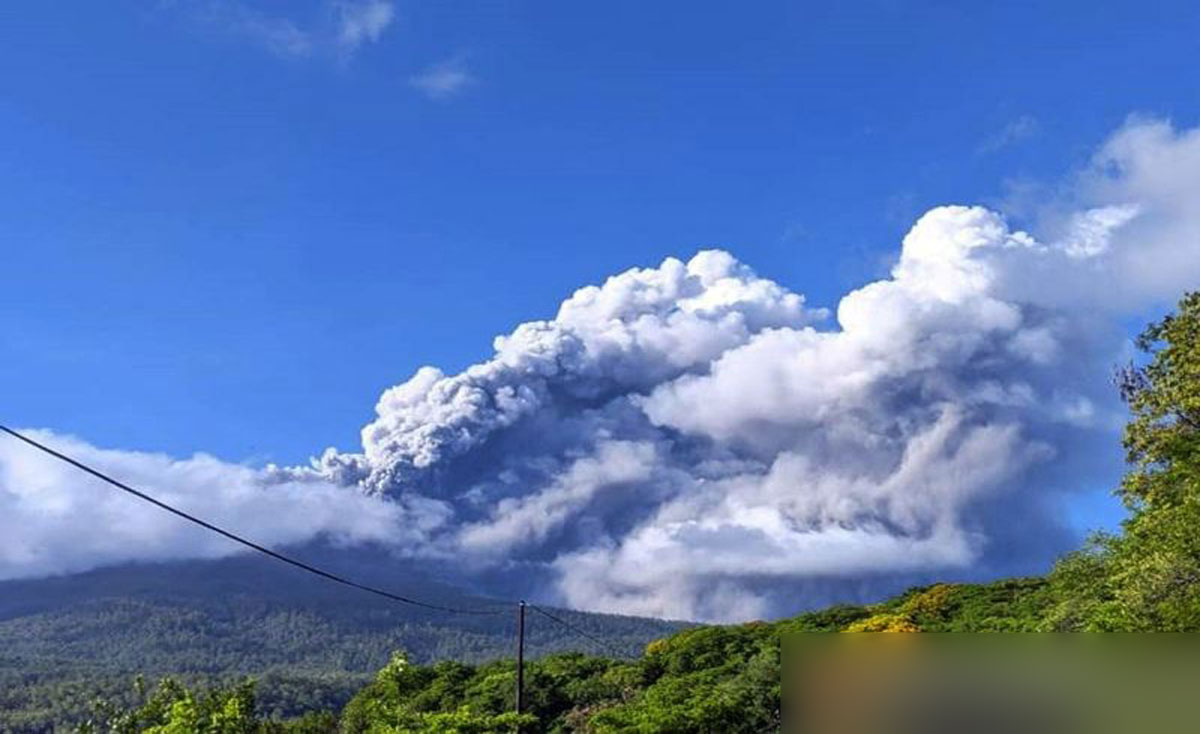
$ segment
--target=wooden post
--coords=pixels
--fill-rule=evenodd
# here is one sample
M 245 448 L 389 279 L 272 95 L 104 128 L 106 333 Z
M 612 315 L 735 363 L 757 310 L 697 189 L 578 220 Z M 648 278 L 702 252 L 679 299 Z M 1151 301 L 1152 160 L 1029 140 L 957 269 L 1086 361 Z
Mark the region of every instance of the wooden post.
M 515 708 L 518 715 L 522 714 L 524 709 L 524 697 L 523 693 L 524 681 L 524 647 L 526 602 L 522 600 L 519 604 L 518 611 L 518 635 Z

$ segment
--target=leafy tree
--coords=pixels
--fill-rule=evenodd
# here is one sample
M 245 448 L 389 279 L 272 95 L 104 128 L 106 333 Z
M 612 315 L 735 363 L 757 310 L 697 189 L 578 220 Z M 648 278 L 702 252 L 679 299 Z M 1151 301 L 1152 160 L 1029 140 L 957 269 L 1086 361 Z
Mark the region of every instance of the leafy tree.
M 1199 291 L 1185 296 L 1175 313 L 1148 327 L 1138 338 L 1137 347 L 1151 358 L 1147 365 L 1140 367 L 1131 365 L 1118 374 L 1118 386 L 1133 415 L 1123 435 L 1131 470 L 1123 481 L 1120 494 L 1132 511 L 1139 513 L 1177 506 L 1200 493 L 1200 295 Z
M 1200 498 L 1200 292 L 1185 295 L 1176 312 L 1147 327 L 1136 343 L 1146 357 L 1145 365 L 1130 365 L 1117 374 L 1117 385 L 1132 414 L 1122 438 L 1130 468 L 1117 492 L 1130 512 L 1119 535 L 1099 534 L 1083 549 L 1067 557 L 1057 567 L 1051 578 L 1058 603 L 1046 622 L 1051 629 L 1200 631 Z
M 94 703 L 95 715 L 75 729 L 78 734 L 331 734 L 337 730 L 336 716 L 328 712 L 311 712 L 296 720 L 284 722 L 260 718 L 256 713 L 255 684 L 250 680 L 227 686 L 221 686 L 198 692 L 190 689 L 171 678 L 164 678 L 148 697 L 144 681 L 140 676 L 134 683 L 135 692 L 142 701 L 139 705 L 127 708 L 104 701 Z
M 438 732 L 449 734 L 511 734 L 519 726 L 531 726 L 537 719 L 531 714 L 519 716 L 505 708 L 496 695 L 496 666 L 482 666 L 479 670 L 460 663 L 445 662 L 432 666 L 412 666 L 404 654 L 397 652 L 377 675 L 374 681 L 349 703 L 341 718 L 341 731 L 362 734 L 422 734 Z M 500 675 L 506 685 L 502 686 L 505 702 L 511 702 L 515 675 Z M 493 671 L 492 675 L 480 675 L 481 668 Z

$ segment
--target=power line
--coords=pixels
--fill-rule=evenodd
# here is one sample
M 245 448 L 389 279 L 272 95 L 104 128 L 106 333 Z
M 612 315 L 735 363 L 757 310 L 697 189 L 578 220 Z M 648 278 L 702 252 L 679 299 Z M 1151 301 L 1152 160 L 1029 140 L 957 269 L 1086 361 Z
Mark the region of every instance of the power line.
M 0 423 L 1 431 L 39 450 L 142 500 L 244 546 L 282 562 L 331 581 L 397 602 L 432 610 L 460 614 L 483 615 L 493 616 L 503 614 L 501 610 L 469 609 L 452 607 L 430 603 L 407 597 L 349 579 L 278 552 L 186 512 L 126 484 L 70 456 L 52 448 Z M 627 653 L 620 651 L 608 643 L 534 604 L 528 604 L 529 608 L 618 657 L 627 657 Z
M 1 431 L 45 453 L 140 499 L 199 526 L 274 559 L 325 579 L 397 602 L 428 609 L 450 613 L 474 615 L 500 615 L 500 610 L 468 609 L 445 606 L 421 601 L 352 580 L 280 553 L 186 512 L 126 484 L 68 455 L 56 450 L 0 423 Z M 518 610 L 518 638 L 516 694 L 516 710 L 519 715 L 523 709 L 523 679 L 525 635 L 525 611 L 527 607 L 595 644 L 620 659 L 628 656 L 604 641 L 538 606 L 521 601 Z
M 523 713 L 524 707 L 524 655 L 525 641 L 526 603 L 523 599 L 518 606 L 518 626 L 516 668 L 515 713 L 519 716 Z M 518 725 L 518 734 L 520 728 Z
M 629 658 L 628 654 L 618 650 L 599 638 L 588 633 L 576 626 L 550 613 L 538 606 L 533 604 L 528 604 L 528 607 L 551 620 L 581 636 L 590 640 L 605 650 L 619 658 Z
M 459 614 L 480 615 L 498 615 L 504 612 L 493 610 L 456 608 L 421 601 L 403 596 L 372 586 L 357 582 L 280 553 L 172 506 L 113 478 L 86 464 L 22 434 L 0 423 L 0 430 L 21 441 L 72 466 L 140 499 L 224 537 L 282 562 L 331 581 L 401 603 L 437 611 Z

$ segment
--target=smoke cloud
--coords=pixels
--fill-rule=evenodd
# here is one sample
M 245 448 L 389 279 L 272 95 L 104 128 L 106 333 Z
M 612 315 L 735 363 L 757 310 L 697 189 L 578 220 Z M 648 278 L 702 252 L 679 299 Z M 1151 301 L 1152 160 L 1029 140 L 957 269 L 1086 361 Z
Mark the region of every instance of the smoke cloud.
M 516 579 L 542 598 L 580 608 L 703 619 L 740 619 L 791 612 L 803 604 L 875 594 L 920 579 L 1039 571 L 1073 540 L 1062 519 L 1073 494 L 1116 479 L 1099 471 L 1093 457 L 1110 451 L 1121 417 L 1106 376 L 1128 348 L 1123 320 L 1170 303 L 1200 278 L 1200 130 L 1176 131 L 1166 122 L 1134 120 L 1107 140 L 1087 168 L 1030 222 L 1033 234 L 1013 228 L 1001 214 L 980 207 L 942 206 L 923 215 L 904 239 L 891 275 L 846 294 L 832 313 L 806 304 L 803 297 L 717 249 L 623 273 L 572 294 L 550 320 L 525 323 L 495 341 L 493 357 L 453 375 L 429 366 L 383 393 L 357 451 L 328 450 L 306 467 L 244 468 L 201 456 L 183 462 L 152 455 L 102 451 L 60 436 L 50 438 L 136 482 L 173 489 L 180 503 L 271 543 L 288 543 L 325 535 L 345 542 L 384 541 L 406 556 L 509 584 Z M 0 576 L 46 574 L 129 557 L 173 557 L 224 553 L 225 546 L 149 514 L 121 529 L 120 543 L 103 539 L 79 510 L 79 479 L 0 445 Z

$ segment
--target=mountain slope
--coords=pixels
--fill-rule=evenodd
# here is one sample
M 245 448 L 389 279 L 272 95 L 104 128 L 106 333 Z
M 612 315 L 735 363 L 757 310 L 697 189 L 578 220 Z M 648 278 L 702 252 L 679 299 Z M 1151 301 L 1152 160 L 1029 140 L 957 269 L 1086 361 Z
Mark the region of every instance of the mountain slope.
M 101 693 L 122 698 L 134 673 L 155 677 L 170 674 L 191 682 L 208 684 L 250 674 L 260 679 L 259 697 L 266 710 L 283 715 L 318 706 L 337 708 L 398 650 L 421 662 L 452 659 L 477 662 L 511 654 L 515 644 L 515 607 L 471 595 L 422 577 L 386 555 L 307 548 L 304 557 L 353 578 L 438 604 L 499 610 L 498 616 L 453 615 L 400 604 L 316 578 L 263 558 L 242 556 L 216 560 L 121 566 L 56 578 L 0 582 L 0 731 L 16 730 L 19 724 L 35 731 L 52 721 L 78 717 L 91 697 Z M 557 610 L 557 614 L 615 648 L 636 656 L 648 641 L 683 627 L 682 623 Z M 592 643 L 533 614 L 527 623 L 527 650 L 534 657 L 563 649 L 586 649 Z
M 551 654 L 525 665 L 525 714 L 519 720 L 512 710 L 517 667 L 511 658 L 473 664 L 447 661 L 417 666 L 396 655 L 364 685 L 339 715 L 313 704 L 302 719 L 285 722 L 268 706 L 254 707 L 255 691 L 244 685 L 192 693 L 171 682 L 139 698 L 139 705 L 115 714 L 142 727 L 170 724 L 190 731 L 191 721 L 235 711 L 238 730 L 266 734 L 285 732 L 312 734 L 369 734 L 373 732 L 508 734 L 519 724 L 527 732 L 613 734 L 624 732 L 711 732 L 755 734 L 779 730 L 781 706 L 781 643 L 791 633 L 869 631 L 1026 631 L 1040 628 L 1053 601 L 1051 584 L 1045 579 L 1014 579 L 985 584 L 941 584 L 915 589 L 879 604 L 864 606 L 842 605 L 780 621 L 688 628 L 653 642 L 635 659 L 618 660 L 578 653 Z M 197 704 L 182 712 L 172 706 L 181 700 Z

